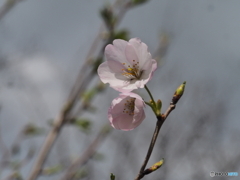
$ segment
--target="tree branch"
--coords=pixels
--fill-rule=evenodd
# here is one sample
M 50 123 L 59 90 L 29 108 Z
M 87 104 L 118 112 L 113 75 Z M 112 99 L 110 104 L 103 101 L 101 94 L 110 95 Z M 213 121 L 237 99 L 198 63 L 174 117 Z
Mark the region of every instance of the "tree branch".
M 157 121 L 154 133 L 153 134 L 152 138 L 147 154 L 143 163 L 137 177 L 136 176 L 135 180 L 139 180 L 143 178 L 146 174 L 144 172 L 145 169 L 150 157 L 152 153 L 152 151 L 156 142 L 159 132 L 164 122 L 173 109 L 175 109 L 175 105 L 174 104 L 170 104 L 170 106 L 168 108 L 165 113 L 160 116 L 157 117 Z
M 71 166 L 68 169 L 64 176 L 61 180 L 70 180 L 74 178 L 77 168 L 81 167 L 82 166 L 87 163 L 88 160 L 95 154 L 96 150 L 101 142 L 105 139 L 105 137 L 109 134 L 111 130 L 109 126 L 109 124 L 108 124 L 104 126 L 103 127 L 97 135 L 95 139 L 92 142 L 81 156 L 73 162 Z

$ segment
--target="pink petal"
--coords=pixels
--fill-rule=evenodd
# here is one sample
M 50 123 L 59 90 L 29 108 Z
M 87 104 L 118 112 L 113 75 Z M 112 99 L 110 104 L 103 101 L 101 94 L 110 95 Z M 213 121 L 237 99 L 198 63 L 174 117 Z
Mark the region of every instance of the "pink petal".
M 152 72 L 154 72 L 157 68 L 157 61 L 154 59 L 152 59 Z
M 108 83 L 112 85 L 113 86 L 125 86 L 125 84 L 126 84 L 124 80 L 118 79 L 115 77 L 115 73 L 114 73 L 109 69 L 107 61 L 103 63 L 98 67 L 98 74 L 100 78 L 103 83 Z
M 113 45 L 110 44 L 106 46 L 105 51 L 105 55 L 107 59 L 108 60 L 112 60 L 122 62 L 120 63 L 127 62 L 125 55 L 125 50 L 127 43 L 126 41 L 117 39 L 113 41 Z
M 128 131 L 133 129 L 135 128 L 144 120 L 145 116 L 144 110 L 145 104 L 141 97 L 139 95 L 129 92 L 131 93 L 123 93 L 118 96 L 120 97 L 115 98 L 112 102 L 112 104 L 108 111 L 108 117 L 111 124 L 115 129 L 119 129 L 124 131 Z M 130 98 L 131 97 L 136 98 L 135 101 L 134 115 L 133 116 L 125 113 L 123 113 L 123 111 L 125 104 L 126 100 Z
M 99 66 L 98 71 L 101 80 L 105 83 L 109 83 L 111 87 L 118 91 L 123 92 L 129 92 L 135 89 L 143 88 L 146 83 L 152 78 L 153 72 L 157 69 L 157 65 L 156 61 L 151 58 L 151 54 L 148 51 L 147 45 L 137 38 L 129 39 L 129 42 L 122 40 L 118 39 L 113 41 L 113 45 L 110 44 L 106 46 L 105 51 L 105 55 L 108 63 L 104 63 Z M 127 71 L 127 66 L 133 67 L 133 59 L 135 62 L 139 62 L 139 69 L 142 73 L 140 79 L 131 79 L 123 75 L 124 70 Z
M 141 42 L 142 41 L 138 38 L 133 38 L 129 40 L 129 43 L 134 47 L 135 51 L 138 56 L 140 67 L 147 61 L 151 59 L 152 59 L 151 55 L 148 50 L 148 46 L 145 43 Z
M 127 44 L 125 51 L 126 58 L 131 65 L 135 62 L 133 62 L 134 59 L 137 63 L 139 60 L 138 61 L 138 57 L 133 46 L 131 44 Z
M 125 69 L 125 66 L 119 62 L 117 61 L 111 60 L 109 60 L 107 61 L 109 69 L 113 72 L 116 73 L 121 73 L 122 75 L 122 69 Z

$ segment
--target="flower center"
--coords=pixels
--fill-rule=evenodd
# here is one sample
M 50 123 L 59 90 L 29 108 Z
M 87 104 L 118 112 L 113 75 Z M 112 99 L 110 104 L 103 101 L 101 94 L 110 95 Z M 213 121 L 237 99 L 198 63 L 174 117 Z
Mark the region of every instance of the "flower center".
M 133 60 L 133 62 L 132 66 L 130 65 L 128 65 L 126 69 L 122 69 L 122 75 L 124 75 L 124 76 L 129 78 L 130 80 L 139 79 L 140 79 L 141 76 L 143 71 L 140 71 L 139 64 L 140 63 L 135 61 L 137 60 Z M 127 64 L 123 63 L 121 63 L 125 66 Z
M 135 101 L 136 98 L 129 98 L 129 100 L 128 98 L 124 104 L 124 108 L 123 113 L 129 114 L 129 115 L 133 116 L 134 115 L 134 111 Z

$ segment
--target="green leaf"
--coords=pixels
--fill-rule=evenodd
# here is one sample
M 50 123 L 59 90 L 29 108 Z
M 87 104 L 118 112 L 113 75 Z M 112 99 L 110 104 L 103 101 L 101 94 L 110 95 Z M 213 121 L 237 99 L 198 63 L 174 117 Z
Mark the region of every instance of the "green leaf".
M 94 62 L 93 63 L 93 67 L 92 71 L 93 73 L 97 73 L 97 70 L 99 66 L 103 61 L 103 58 L 96 58 Z
M 149 0 L 132 0 L 133 5 L 139 5 L 147 2 Z
M 63 168 L 59 165 L 54 165 L 56 166 L 49 167 L 42 170 L 42 174 L 45 175 L 49 175 L 47 176 L 51 175 L 55 175 L 55 174 L 60 172 L 62 169 Z
M 77 120 L 73 121 L 73 124 L 77 126 L 80 130 L 86 133 L 87 133 L 91 130 L 92 124 L 92 123 L 89 119 L 85 118 L 81 118 L 79 119 L 75 119 Z
M 85 169 L 81 169 L 77 171 L 76 171 L 74 175 L 74 178 L 72 179 L 81 179 L 87 176 L 88 176 L 88 171 Z
M 10 162 L 10 166 L 15 170 L 16 170 L 20 169 L 21 165 L 21 161 L 18 160 Z
M 43 128 L 40 128 L 35 125 L 35 124 L 30 123 L 28 124 L 27 124 L 23 130 L 23 134 L 29 136 L 34 136 L 38 135 L 43 134 L 44 130 Z
M 110 180 L 115 180 L 115 176 L 112 172 L 110 175 Z
M 105 159 L 105 156 L 101 153 L 95 153 L 93 157 L 93 159 L 97 161 L 101 161 Z
M 108 28 L 110 32 L 112 32 L 116 23 L 117 18 L 114 14 L 112 9 L 111 6 L 108 5 L 106 6 L 101 10 L 100 9 L 100 14 L 102 18 L 105 23 L 106 27 Z
M 12 174 L 12 179 L 17 180 L 23 180 L 22 176 L 21 176 L 20 172 L 14 172 L 13 176 Z
M 127 30 L 123 29 L 124 30 L 120 30 L 114 33 L 113 35 L 113 39 L 118 39 L 129 40 L 129 32 Z

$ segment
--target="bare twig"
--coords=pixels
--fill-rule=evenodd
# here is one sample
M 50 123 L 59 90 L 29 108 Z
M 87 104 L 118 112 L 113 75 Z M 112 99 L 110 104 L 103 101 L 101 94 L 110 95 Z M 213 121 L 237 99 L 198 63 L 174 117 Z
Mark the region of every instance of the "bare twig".
M 15 5 L 19 2 L 24 0 L 6 0 L 2 7 L 0 9 L 0 21 Z
M 85 151 L 78 159 L 76 159 L 68 169 L 66 173 L 62 179 L 63 180 L 71 180 L 75 175 L 77 168 L 81 167 L 82 166 L 87 163 L 87 162 L 95 153 L 97 148 L 102 141 L 103 143 L 103 141 L 108 134 L 110 133 L 111 129 L 109 129 L 109 124 L 108 124 L 104 126 L 103 127 L 97 135 L 96 137 Z
M 154 133 L 153 134 L 153 135 L 148 151 L 144 161 L 142 165 L 138 175 L 135 179 L 135 180 L 139 180 L 143 178 L 146 174 L 144 172 L 145 169 L 150 157 L 152 153 L 152 151 L 156 142 L 156 140 L 158 136 L 160 130 L 165 120 L 171 112 L 174 108 L 175 110 L 175 106 L 174 104 L 170 104 L 170 105 L 164 114 L 161 115 L 157 117 L 157 121 Z
M 74 104 L 75 100 L 74 98 L 68 101 L 62 110 L 57 118 L 55 119 L 53 127 L 47 137 L 40 151 L 39 155 L 31 173 L 28 179 L 28 180 L 32 180 L 36 179 L 41 171 L 43 165 L 46 159 L 53 144 L 58 136 L 59 133 L 62 127 L 66 120 L 66 118 L 69 112 L 72 108 Z
M 41 171 L 43 165 L 55 141 L 58 136 L 61 129 L 66 122 L 70 119 L 71 119 L 70 115 L 72 110 L 75 106 L 79 96 L 83 92 L 84 92 L 88 85 L 91 81 L 95 75 L 95 73 L 91 72 L 87 73 L 86 71 L 88 66 L 92 64 L 89 63 L 89 58 L 88 56 L 83 66 L 84 68 L 79 74 L 74 86 L 73 87 L 68 99 L 68 100 L 64 107 L 56 119 L 55 118 L 54 124 L 45 141 L 40 152 L 34 167 L 28 179 L 29 180 L 33 180 L 37 178 Z M 103 57 L 103 51 L 106 44 L 104 44 L 99 54 L 99 57 Z M 120 13 L 120 16 L 123 17 L 126 11 L 124 11 L 124 13 Z M 111 35 L 108 40 L 105 42 L 108 42 L 112 40 L 112 39 Z M 94 42 L 95 44 L 98 39 L 99 39 L 99 34 Z M 95 49 L 94 46 L 89 50 Z M 120 22 L 119 20 L 118 23 Z M 89 56 L 90 52 L 88 55 Z

